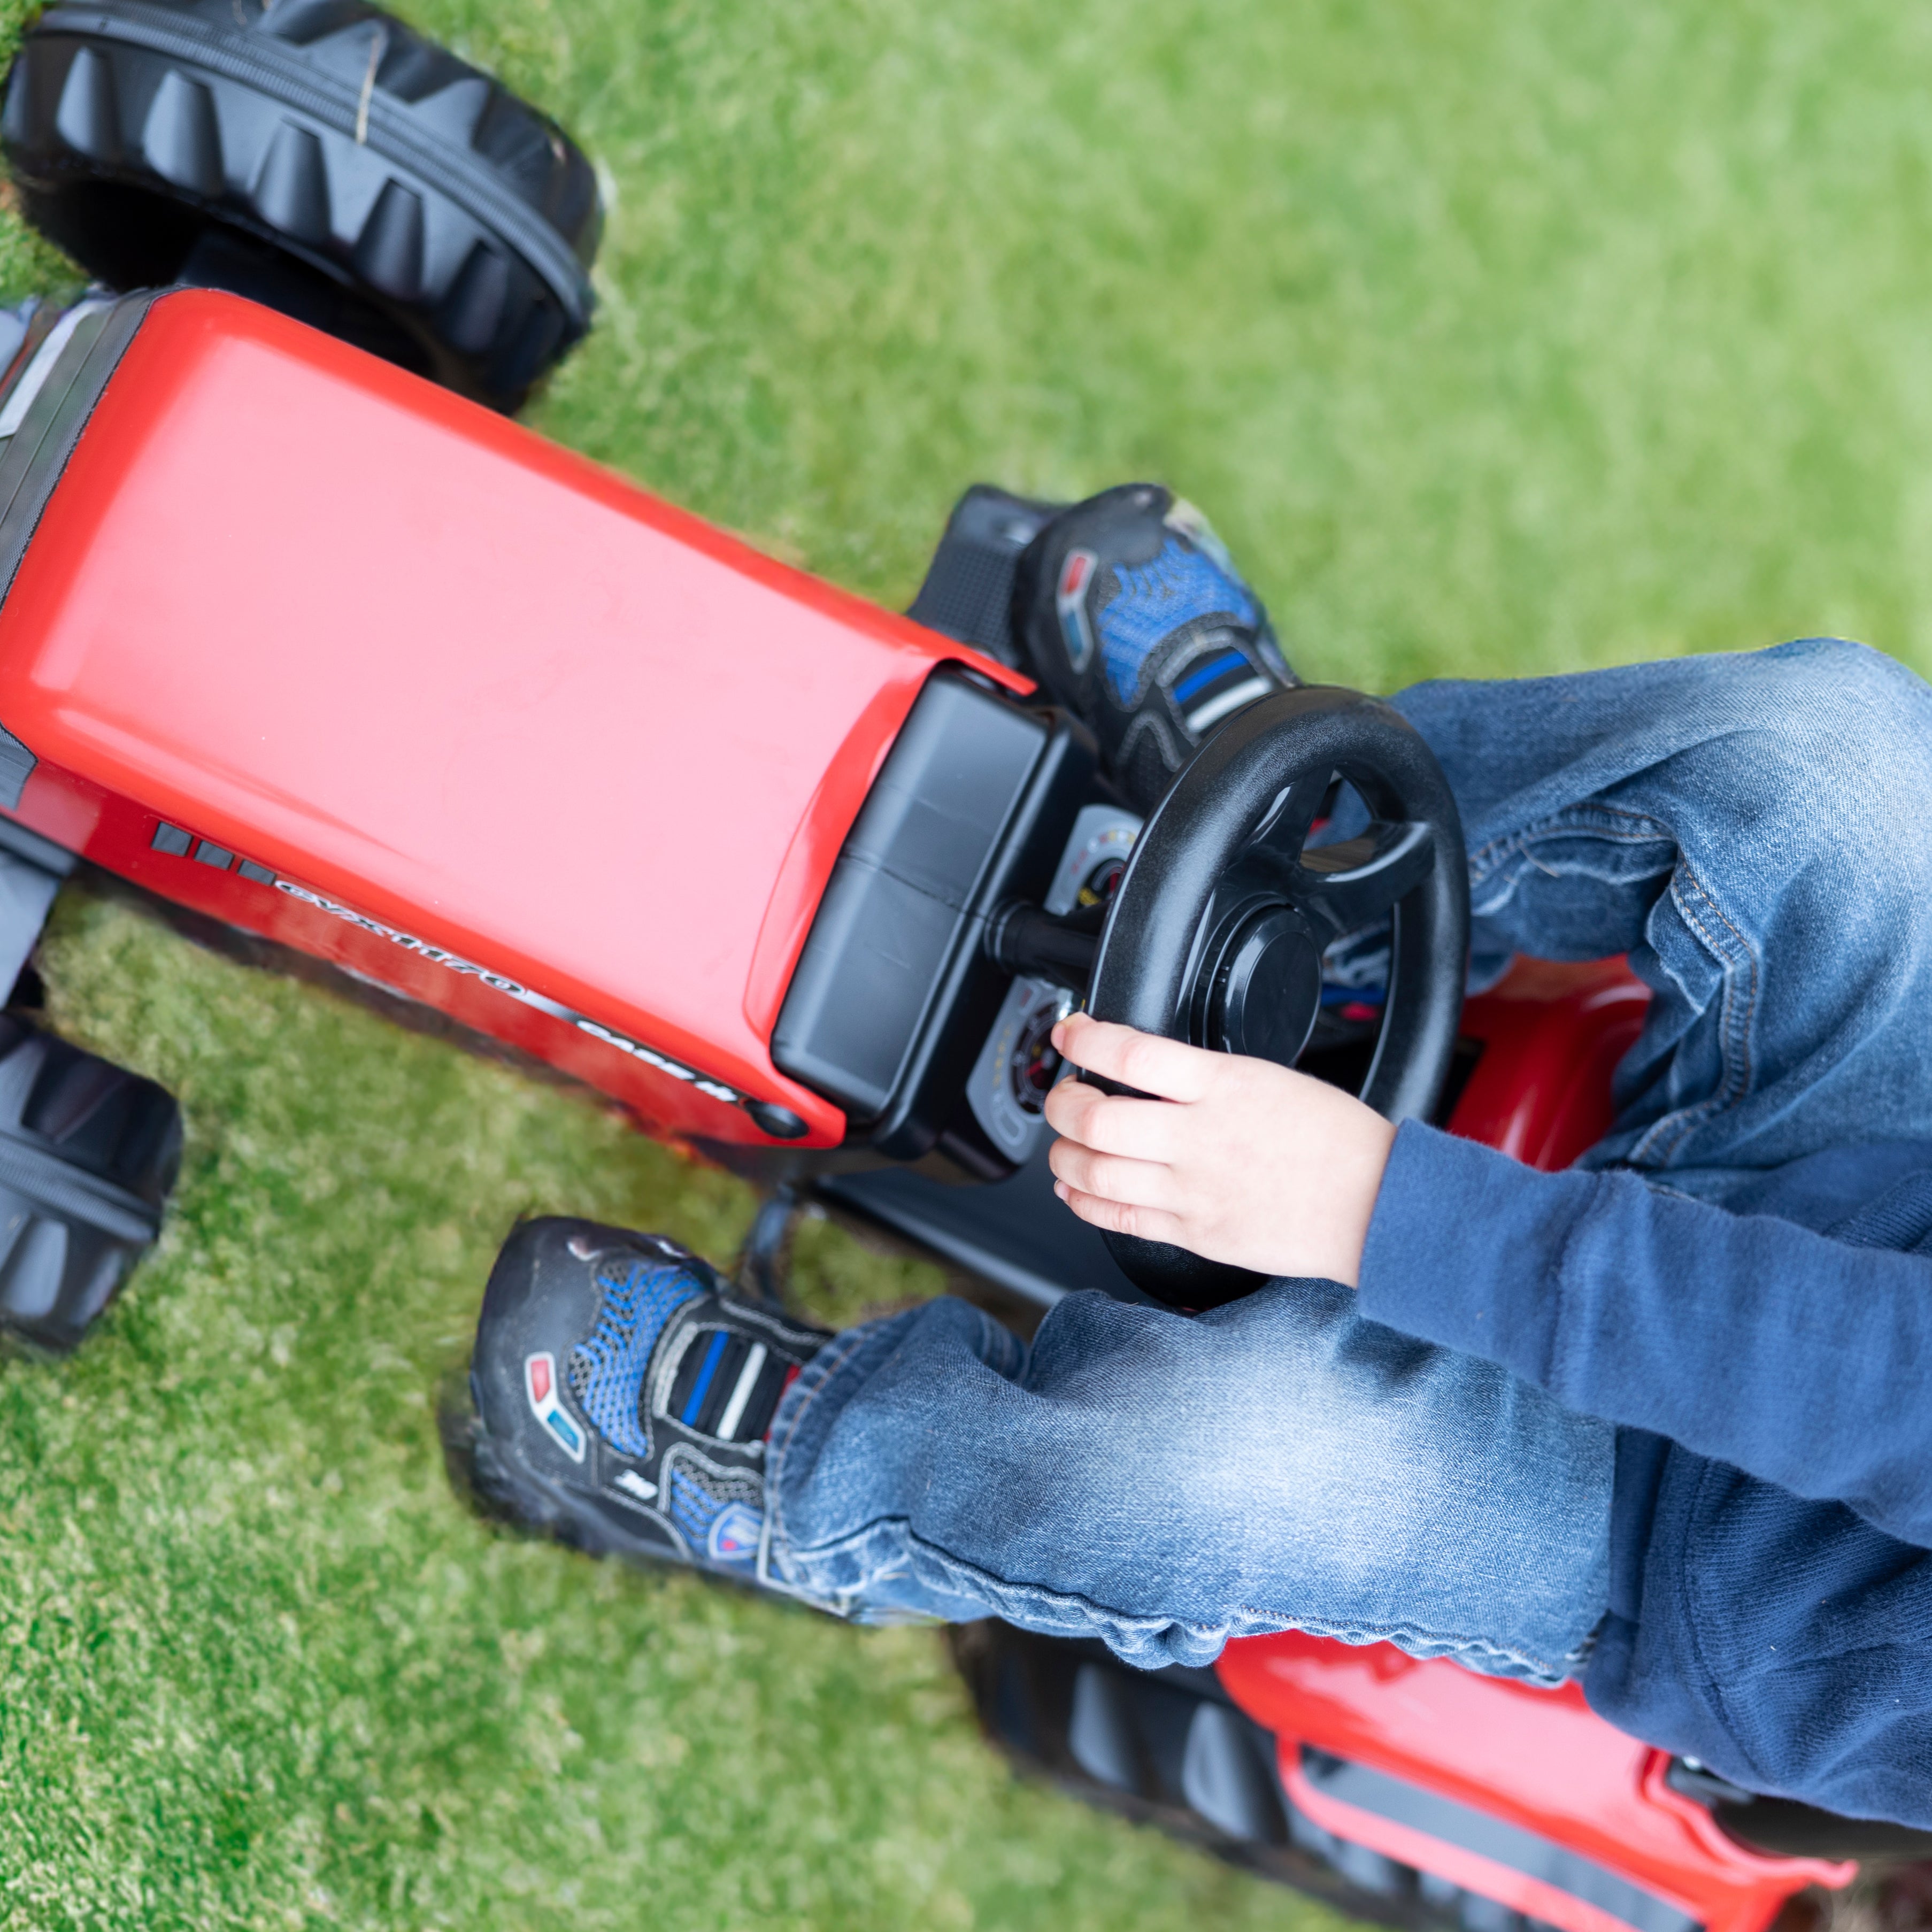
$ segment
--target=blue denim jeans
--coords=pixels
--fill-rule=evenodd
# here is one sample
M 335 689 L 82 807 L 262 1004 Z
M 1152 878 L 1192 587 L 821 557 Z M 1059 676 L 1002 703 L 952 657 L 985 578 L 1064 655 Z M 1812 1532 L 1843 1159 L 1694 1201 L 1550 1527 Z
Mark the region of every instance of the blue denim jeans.
M 768 1490 L 772 1566 L 800 1587 L 869 1615 L 998 1616 L 1037 1631 L 1100 1637 L 1129 1662 L 1204 1664 L 1231 1637 L 1291 1627 L 1544 1682 L 1575 1672 L 1606 1606 L 1613 1432 L 1495 1368 L 1359 1318 L 1348 1290 L 1319 1280 L 1284 1280 L 1198 1318 L 1078 1294 L 1050 1311 L 1030 1349 L 974 1309 L 950 1298 L 841 1334 L 794 1384 L 776 1419 Z M 1515 952 L 1562 960 L 1624 953 L 1655 994 L 1644 1034 L 1618 1072 L 1614 1127 L 1587 1163 L 1623 1165 L 1717 1202 L 1763 1171 L 1833 1144 L 1932 1136 L 1932 919 L 1886 865 L 1889 832 L 1932 810 L 1932 689 L 1889 659 L 1848 644 L 1813 640 L 1748 656 L 1673 660 L 1559 679 L 1420 685 L 1394 700 L 1432 746 L 1459 798 L 1469 847 L 1477 970 Z

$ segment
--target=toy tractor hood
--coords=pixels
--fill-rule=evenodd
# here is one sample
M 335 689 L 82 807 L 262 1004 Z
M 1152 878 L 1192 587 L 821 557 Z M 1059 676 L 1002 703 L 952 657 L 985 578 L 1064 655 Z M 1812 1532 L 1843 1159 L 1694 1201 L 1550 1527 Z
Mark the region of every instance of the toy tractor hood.
M 502 418 L 264 309 L 226 295 L 187 290 L 107 304 L 83 320 L 0 456 L 0 722 L 18 742 L 4 797 L 16 820 L 180 901 L 197 870 L 234 920 L 233 895 L 253 891 L 263 910 L 239 921 L 317 950 L 304 920 L 343 920 L 392 942 L 388 982 L 410 991 L 437 964 L 467 971 L 663 1073 L 639 1109 L 670 1131 L 716 1134 L 724 1107 L 822 1146 L 842 1131 L 838 1108 L 778 1072 L 768 1050 L 775 1017 L 835 859 L 884 754 L 934 666 L 953 657 L 1016 688 L 1022 681 L 940 637 L 783 565 Z

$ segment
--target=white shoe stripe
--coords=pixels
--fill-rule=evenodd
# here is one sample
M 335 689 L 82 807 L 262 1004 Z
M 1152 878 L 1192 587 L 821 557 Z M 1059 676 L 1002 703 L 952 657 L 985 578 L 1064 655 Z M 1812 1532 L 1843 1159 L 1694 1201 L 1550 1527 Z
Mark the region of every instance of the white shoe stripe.
M 729 1401 L 716 1428 L 718 1439 L 730 1441 L 769 1354 L 765 1343 L 755 1342 L 746 1359 Z
M 1227 715 L 1276 688 L 1271 681 L 1257 674 L 1212 697 L 1196 710 L 1185 715 L 1186 724 L 1197 736 Z

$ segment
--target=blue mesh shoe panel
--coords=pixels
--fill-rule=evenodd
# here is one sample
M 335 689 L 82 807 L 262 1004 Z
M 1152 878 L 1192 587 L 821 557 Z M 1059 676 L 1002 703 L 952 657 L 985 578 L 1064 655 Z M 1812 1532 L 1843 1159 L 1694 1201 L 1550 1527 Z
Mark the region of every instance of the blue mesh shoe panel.
M 1137 694 L 1148 659 L 1162 641 L 1186 626 L 1205 617 L 1222 616 L 1241 626 L 1252 627 L 1260 615 L 1253 597 L 1239 581 L 1208 556 L 1168 537 L 1159 555 L 1143 567 L 1115 566 L 1116 593 L 1098 615 L 1105 674 L 1120 704 L 1130 706 Z
M 724 1507 L 725 1498 L 712 1494 L 700 1478 L 682 1467 L 672 1469 L 668 1486 L 671 1514 L 692 1541 L 703 1546 L 712 1522 Z
M 589 1419 L 605 1440 L 626 1454 L 641 1458 L 649 1454 L 649 1444 L 640 1420 L 640 1398 L 644 1375 L 654 1347 L 674 1311 L 704 1292 L 690 1268 L 674 1263 L 636 1261 L 626 1265 L 613 1263 L 595 1276 L 602 1294 L 596 1327 L 572 1352 L 568 1371 L 570 1387 Z
M 664 1493 L 672 1519 L 695 1550 L 728 1564 L 754 1562 L 763 1528 L 763 1486 L 758 1478 L 746 1472 L 722 1470 L 681 1445 L 666 1457 L 663 1477 Z

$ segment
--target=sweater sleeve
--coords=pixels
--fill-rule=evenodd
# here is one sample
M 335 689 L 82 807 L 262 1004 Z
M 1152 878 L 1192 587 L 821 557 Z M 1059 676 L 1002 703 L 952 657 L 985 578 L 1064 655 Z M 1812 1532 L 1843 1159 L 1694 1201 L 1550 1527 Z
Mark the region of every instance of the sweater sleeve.
M 1932 1549 L 1932 1258 L 1844 1244 L 1768 1215 L 1742 1215 L 1660 1192 L 1628 1174 L 1538 1173 L 1492 1150 L 1410 1123 L 1399 1132 L 1370 1226 L 1360 1281 L 1364 1314 L 1417 1336 L 1492 1360 L 1576 1411 L 1656 1433 L 1803 1497 L 1840 1501 L 1894 1538 Z

